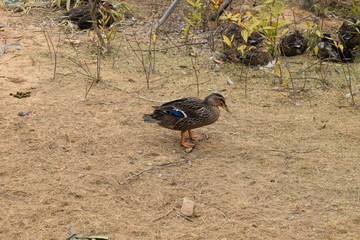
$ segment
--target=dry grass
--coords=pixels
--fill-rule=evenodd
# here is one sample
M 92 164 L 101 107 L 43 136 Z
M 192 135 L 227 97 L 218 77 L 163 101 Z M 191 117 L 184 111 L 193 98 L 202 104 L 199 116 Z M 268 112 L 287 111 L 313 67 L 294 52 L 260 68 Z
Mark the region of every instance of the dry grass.
M 248 99 L 244 95 L 243 82 L 229 65 L 221 66 L 219 72 L 212 71 L 214 63 L 208 60 L 208 53 L 204 53 L 200 73 L 200 96 L 209 94 L 208 87 L 226 89 L 225 95 L 232 114 L 222 113 L 220 120 L 213 125 L 196 130 L 200 134 L 209 136 L 206 140 L 199 142 L 191 153 L 186 153 L 179 143 L 180 134 L 157 126 L 142 123 L 141 114 L 151 111 L 150 105 L 158 104 L 144 99 L 163 101 L 197 94 L 193 70 L 179 67 L 192 65 L 185 51 L 173 49 L 157 54 L 157 69 L 150 81 L 150 90 L 147 90 L 145 77 L 135 55 L 125 44 L 121 44 L 117 58 L 105 57 L 102 62 L 103 83 L 98 84 L 89 92 L 88 101 L 80 101 L 84 94 L 89 80 L 80 74 L 77 67 L 68 59 L 76 54 L 62 33 L 58 54 L 57 79 L 52 81 L 53 65 L 40 24 L 48 25 L 41 17 L 48 11 L 37 11 L 24 16 L 0 10 L 0 22 L 8 26 L 5 33 L 10 36 L 22 36 L 17 40 L 23 47 L 20 51 L 10 50 L 0 58 L 1 71 L 0 76 L 0 153 L 2 166 L 0 170 L 0 239 L 59 239 L 65 237 L 70 226 L 78 233 L 94 233 L 106 235 L 114 239 L 358 239 L 360 235 L 360 173 L 359 158 L 360 152 L 359 107 L 352 107 L 339 91 L 346 93 L 341 66 L 331 63 L 326 71 L 326 81 L 337 87 L 330 87 L 321 82 L 320 68 L 308 72 L 306 90 L 294 95 L 290 89 L 282 89 L 277 83 L 278 79 L 269 72 L 252 69 L 248 76 Z M 78 34 L 80 55 L 94 70 L 96 59 L 85 41 L 86 33 Z M 183 196 L 195 200 L 195 216 L 188 219 L 179 216 Z M 146 35 L 147 26 L 140 22 L 119 33 L 119 44 L 134 33 Z M 124 180 L 154 165 L 188 159 L 181 164 L 155 168 L 121 184 Z M 288 60 L 295 72 L 304 60 L 317 61 L 310 56 Z M 18 99 L 11 97 L 9 92 L 32 90 L 31 98 Z M 166 39 L 158 38 L 158 45 L 172 46 Z M 49 28 L 49 35 L 57 37 L 58 28 Z M 19 111 L 30 112 L 26 117 L 17 116 Z M 227 85 L 226 81 L 230 76 L 235 85 Z M 354 77 L 354 86 L 359 87 L 359 80 Z M 303 80 L 296 80 L 297 86 L 303 86 Z M 358 63 L 354 63 L 354 71 L 358 71 Z

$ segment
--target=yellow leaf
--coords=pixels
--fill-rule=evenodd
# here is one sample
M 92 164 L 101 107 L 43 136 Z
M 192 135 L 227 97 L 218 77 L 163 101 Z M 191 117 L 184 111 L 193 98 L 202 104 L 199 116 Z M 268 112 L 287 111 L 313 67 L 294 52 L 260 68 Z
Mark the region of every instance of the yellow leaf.
M 241 22 L 241 19 L 239 19 L 239 22 L 238 20 L 237 25 L 240 27 L 247 28 L 247 25 L 245 23 Z
M 242 30 L 241 33 L 241 35 L 246 43 L 247 41 L 248 43 L 249 31 L 245 29 L 246 30 Z
M 237 49 L 242 55 L 243 56 L 245 52 L 245 50 L 247 46 L 246 45 L 242 45 L 237 48 Z
M 317 55 L 319 50 L 318 46 L 315 46 L 313 50 L 315 55 Z
M 315 32 L 318 37 L 323 37 L 323 34 L 318 30 L 315 31 Z
M 250 25 L 249 29 L 252 30 L 254 30 L 261 22 L 260 21 L 256 19 L 257 20 L 253 20 L 255 21 Z
M 267 5 L 273 4 L 275 0 L 268 0 L 263 3 Z
M 190 5 L 194 7 L 195 5 L 195 3 L 191 0 L 187 0 L 187 1 Z
M 210 0 L 210 2 L 213 6 L 214 8 L 218 9 L 222 3 L 222 1 L 220 0 Z
M 288 88 L 289 87 L 288 80 L 287 79 L 283 81 L 282 84 L 284 88 Z
M 290 79 L 290 75 L 291 76 L 289 71 L 290 70 L 286 69 L 285 74 L 285 80 L 286 80 Z
M 272 26 L 266 26 L 262 29 L 269 30 L 273 30 L 276 29 Z
M 276 75 L 281 78 L 282 76 L 282 72 L 281 68 L 279 64 L 276 64 L 274 68 Z
M 223 35 L 223 41 L 230 47 L 232 47 L 232 42 L 234 35 L 232 35 L 232 39 L 230 40 L 227 36 Z

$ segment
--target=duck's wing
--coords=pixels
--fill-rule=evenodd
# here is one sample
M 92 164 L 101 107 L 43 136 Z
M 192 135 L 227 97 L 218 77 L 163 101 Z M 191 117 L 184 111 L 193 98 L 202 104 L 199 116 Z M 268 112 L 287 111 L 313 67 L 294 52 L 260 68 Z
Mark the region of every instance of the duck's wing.
M 155 108 L 154 112 L 146 116 L 145 118 L 143 117 L 146 122 L 155 122 L 162 126 L 170 129 L 179 130 L 185 130 L 189 128 L 193 123 L 194 119 L 199 118 L 199 111 L 203 108 L 202 104 L 202 100 L 197 98 L 184 98 L 165 103 L 163 105 L 153 107 Z

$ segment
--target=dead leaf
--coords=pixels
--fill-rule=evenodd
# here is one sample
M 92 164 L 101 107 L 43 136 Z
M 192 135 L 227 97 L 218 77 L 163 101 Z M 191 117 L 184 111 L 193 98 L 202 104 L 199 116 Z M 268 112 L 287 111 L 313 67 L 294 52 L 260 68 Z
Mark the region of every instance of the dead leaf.
M 216 59 L 213 59 L 214 62 L 220 64 L 224 64 L 224 62 L 220 60 Z

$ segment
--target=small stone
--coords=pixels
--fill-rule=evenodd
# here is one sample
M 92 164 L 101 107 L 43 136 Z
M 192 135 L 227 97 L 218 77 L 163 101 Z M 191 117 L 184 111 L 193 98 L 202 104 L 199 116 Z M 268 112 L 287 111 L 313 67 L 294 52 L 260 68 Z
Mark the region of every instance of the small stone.
M 194 148 L 195 147 L 189 147 L 185 149 L 185 152 L 188 153 L 192 152 Z
M 234 83 L 229 77 L 227 80 L 227 84 L 229 85 L 233 85 Z
M 193 216 L 194 212 L 194 210 L 195 202 L 186 197 L 183 198 L 183 203 L 181 208 L 180 213 L 182 216 L 189 216 L 187 217 Z

